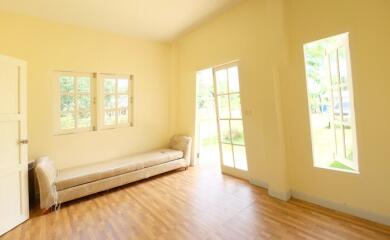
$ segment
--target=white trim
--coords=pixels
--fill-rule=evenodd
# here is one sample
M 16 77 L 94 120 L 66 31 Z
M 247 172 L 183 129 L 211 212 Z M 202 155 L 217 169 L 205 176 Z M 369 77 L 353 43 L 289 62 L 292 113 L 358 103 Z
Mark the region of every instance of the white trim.
M 272 189 L 269 188 L 268 190 L 268 194 L 271 196 L 280 200 L 286 201 L 286 202 L 291 199 L 291 193 L 290 191 L 282 192 L 276 191 Z
M 268 189 L 268 183 L 264 181 L 252 178 L 249 178 L 249 182 L 253 185 L 263 188 Z
M 390 226 L 390 216 L 374 213 L 366 210 L 353 207 L 349 206 L 348 205 L 344 203 L 340 203 L 324 199 L 304 193 L 296 191 L 292 190 L 294 191 L 291 191 L 293 199 L 294 198 L 299 199 L 308 202 L 316 204 L 327 208 L 335 210 L 352 215 L 365 219 L 379 223 L 389 226 Z
M 276 191 L 270 188 L 269 187 L 268 183 L 264 181 L 252 178 L 250 178 L 249 181 L 252 185 L 262 188 L 267 189 L 268 195 L 272 197 L 276 198 L 283 201 L 287 201 L 291 199 L 291 192 L 289 191 L 284 192 Z

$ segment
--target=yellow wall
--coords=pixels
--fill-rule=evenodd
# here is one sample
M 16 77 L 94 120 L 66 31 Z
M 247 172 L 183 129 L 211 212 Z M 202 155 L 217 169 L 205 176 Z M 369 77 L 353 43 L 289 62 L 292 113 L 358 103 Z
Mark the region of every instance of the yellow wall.
M 390 175 L 390 149 L 388 139 L 390 135 L 390 114 L 387 110 L 390 105 L 390 69 L 387 65 L 390 54 L 390 2 L 381 0 L 369 1 L 338 0 L 324 1 L 301 0 L 297 1 L 247 0 L 239 4 L 234 8 L 208 21 L 176 41 L 175 48 L 178 60 L 177 79 L 177 132 L 194 135 L 195 129 L 195 71 L 240 59 L 240 75 L 245 136 L 248 158 L 250 179 L 257 184 L 268 184 L 270 194 L 283 198 L 291 189 L 294 196 L 385 223 L 389 223 L 390 215 L 390 188 L 387 180 Z M 303 53 L 303 44 L 315 40 L 344 32 L 350 32 L 352 63 L 358 135 L 360 175 L 314 168 L 312 158 Z
M 274 79 L 278 78 L 275 65 L 278 59 L 272 57 L 275 49 L 274 42 L 275 37 L 283 33 L 283 21 L 276 19 L 280 13 L 278 6 L 274 6 L 275 2 L 281 5 L 281 1 L 262 1 L 255 0 L 243 2 L 236 7 L 209 21 L 197 29 L 177 40 L 175 46 L 178 57 L 177 98 L 177 132 L 186 134 L 195 135 L 195 104 L 196 84 L 195 77 L 197 71 L 203 69 L 229 62 L 233 60 L 239 60 L 240 71 L 241 99 L 244 116 L 244 127 L 250 177 L 251 181 L 258 184 L 267 183 L 271 194 L 285 198 L 288 193 L 288 189 L 283 139 L 281 130 L 282 124 L 278 107 L 278 90 L 275 86 Z M 277 24 L 270 26 L 276 20 Z
M 172 45 L 145 41 L 67 25 L 52 23 L 33 18 L 0 13 L 0 53 L 23 59 L 29 63 L 29 84 L 28 91 L 30 154 L 31 159 L 43 154 L 49 154 L 59 167 L 74 166 L 132 153 L 144 151 L 164 145 L 172 132 L 195 135 L 195 74 L 199 70 L 236 60 L 240 61 L 241 93 L 250 180 L 255 184 L 268 186 L 270 194 L 282 198 L 288 198 L 290 189 L 297 196 L 320 203 L 373 219 L 388 221 L 390 214 L 390 188 L 387 180 L 390 175 L 389 146 L 390 124 L 390 71 L 388 59 L 390 55 L 390 2 L 385 0 L 333 0 L 323 1 L 301 0 L 246 0 L 222 14 L 211 19 L 175 41 Z M 313 168 L 302 47 L 304 43 L 344 32 L 350 32 L 351 57 L 354 87 L 360 171 L 359 175 Z M 53 69 L 66 70 L 135 73 L 135 127 L 62 136 L 52 136 L 52 79 L 49 75 Z
M 390 111 L 390 70 L 389 66 L 390 46 L 390 2 L 382 0 L 367 1 L 363 0 L 335 0 L 321 1 L 303 0 L 295 1 L 291 0 L 289 6 L 290 63 L 290 76 L 283 79 L 282 87 L 284 122 L 286 133 L 289 176 L 292 191 L 306 194 L 310 197 L 322 199 L 343 205 L 347 208 L 352 208 L 382 215 L 390 219 L 390 140 Z M 359 175 L 338 172 L 313 168 L 305 79 L 303 52 L 302 47 L 304 43 L 341 33 L 350 32 L 351 59 L 354 88 L 360 171 Z
M 171 48 L 169 44 L 158 43 L 135 39 L 73 26 L 48 22 L 39 19 L 10 14 L 2 12 L 0 16 L 0 53 L 28 61 L 28 112 L 29 158 L 33 159 L 44 154 L 48 154 L 60 168 L 84 164 L 108 159 L 132 153 L 145 151 L 165 145 L 168 141 L 170 134 L 170 95 L 172 79 L 171 62 L 166 60 L 171 59 Z M 131 128 L 126 128 L 59 136 L 53 136 L 52 108 L 53 96 L 52 85 L 55 80 L 51 76 L 52 70 L 67 70 L 95 72 L 131 73 L 135 75 L 135 105 L 134 114 L 135 126 Z

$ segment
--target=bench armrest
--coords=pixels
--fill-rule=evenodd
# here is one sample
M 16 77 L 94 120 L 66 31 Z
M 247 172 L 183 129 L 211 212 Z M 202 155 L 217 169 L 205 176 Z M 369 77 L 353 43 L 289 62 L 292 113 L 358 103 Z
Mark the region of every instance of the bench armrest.
M 182 151 L 184 155 L 184 159 L 186 160 L 186 165 L 189 166 L 190 164 L 191 154 L 191 150 L 192 138 L 188 136 L 186 136 L 176 135 L 172 137 L 170 141 L 170 148 L 176 150 Z
M 57 173 L 56 169 L 52 161 L 46 156 L 37 159 L 36 164 L 35 170 L 37 177 L 39 187 L 40 199 L 40 205 L 41 209 L 47 209 L 56 204 L 57 198 L 57 192 L 55 186 L 55 180 Z

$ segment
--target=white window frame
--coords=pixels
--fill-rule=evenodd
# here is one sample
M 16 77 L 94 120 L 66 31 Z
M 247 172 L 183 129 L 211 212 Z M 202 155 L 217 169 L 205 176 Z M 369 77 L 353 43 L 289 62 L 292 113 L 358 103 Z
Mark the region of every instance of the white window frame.
M 130 74 L 118 74 L 102 73 L 98 73 L 97 76 L 97 129 L 113 129 L 118 128 L 131 127 L 134 125 L 133 116 L 134 103 L 133 96 L 134 77 Z M 116 100 L 115 102 L 116 106 L 111 110 L 116 111 L 115 124 L 109 125 L 104 125 L 104 112 L 106 111 L 104 107 L 104 98 L 106 94 L 104 92 L 104 87 L 103 85 L 106 78 L 114 79 L 118 82 L 118 79 L 128 79 L 128 93 L 127 91 L 128 99 L 128 123 L 118 123 L 118 117 L 117 113 L 120 109 L 118 106 L 118 95 L 126 95 L 124 94 L 118 93 L 118 84 L 116 84 L 116 88 L 115 93 L 109 95 L 115 95 Z
M 311 120 L 310 119 L 311 129 L 311 135 L 314 167 L 322 168 L 359 174 L 358 154 L 357 133 L 355 117 L 354 96 L 352 76 L 350 55 L 349 38 L 349 34 L 347 33 L 329 37 L 339 37 L 339 42 L 335 43 L 333 47 L 325 50 L 326 79 L 328 87 L 327 90 L 331 93 L 329 97 L 330 101 L 330 107 L 329 111 L 330 123 L 334 132 L 334 161 L 339 162 L 344 165 L 349 167 L 354 170 L 349 170 L 326 166 L 324 166 L 318 163 L 315 158 L 313 142 L 313 133 Z M 352 133 L 352 147 L 353 155 L 352 161 L 346 160 L 345 131 L 346 126 L 350 126 Z M 339 59 L 338 50 L 344 47 L 345 48 L 346 60 L 346 82 L 342 83 L 340 79 Z M 350 118 L 348 122 L 344 121 L 342 94 L 340 90 L 344 87 L 347 88 L 349 95 L 349 100 Z M 333 84 L 330 66 L 330 55 L 336 52 L 337 66 L 337 82 Z M 337 149 L 337 144 L 335 124 L 342 126 L 342 131 L 343 145 L 342 149 Z M 340 113 L 339 113 L 341 120 L 337 120 L 335 115 L 334 92 L 336 90 L 337 98 L 340 99 L 338 104 Z M 309 118 L 311 119 L 309 92 L 309 87 L 307 87 L 307 91 L 309 111 Z M 325 40 L 325 39 L 318 40 L 318 41 Z M 307 79 L 307 84 L 309 84 Z
M 95 110 L 95 78 L 94 74 L 90 73 L 85 73 L 66 71 L 54 71 L 54 92 L 55 96 L 54 107 L 54 135 L 70 134 L 75 133 L 86 132 L 94 130 L 96 125 Z M 62 76 L 70 76 L 75 78 L 73 95 L 74 101 L 74 107 L 73 111 L 69 112 L 74 114 L 75 118 L 75 128 L 69 129 L 61 129 L 60 119 L 61 115 L 61 96 L 62 96 L 60 83 L 59 78 Z M 91 77 L 90 88 L 90 92 L 89 94 L 91 98 L 91 105 L 89 110 L 91 115 L 91 126 L 89 127 L 77 128 L 78 118 L 78 113 L 79 111 L 77 101 L 77 96 L 79 95 L 77 87 L 77 77 Z

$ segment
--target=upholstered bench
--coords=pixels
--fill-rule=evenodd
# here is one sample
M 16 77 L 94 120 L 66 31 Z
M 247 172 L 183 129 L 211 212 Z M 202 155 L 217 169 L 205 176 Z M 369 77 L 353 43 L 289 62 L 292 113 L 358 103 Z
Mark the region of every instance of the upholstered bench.
M 55 205 L 78 198 L 133 182 L 173 170 L 180 168 L 187 168 L 190 163 L 191 138 L 184 136 L 175 136 L 170 140 L 170 145 L 168 149 L 161 149 L 141 154 L 119 158 L 87 165 L 68 169 L 59 170 L 57 171 L 52 161 L 47 157 L 42 157 L 37 160 L 35 171 L 36 171 L 40 193 L 40 205 L 42 209 L 47 209 Z

